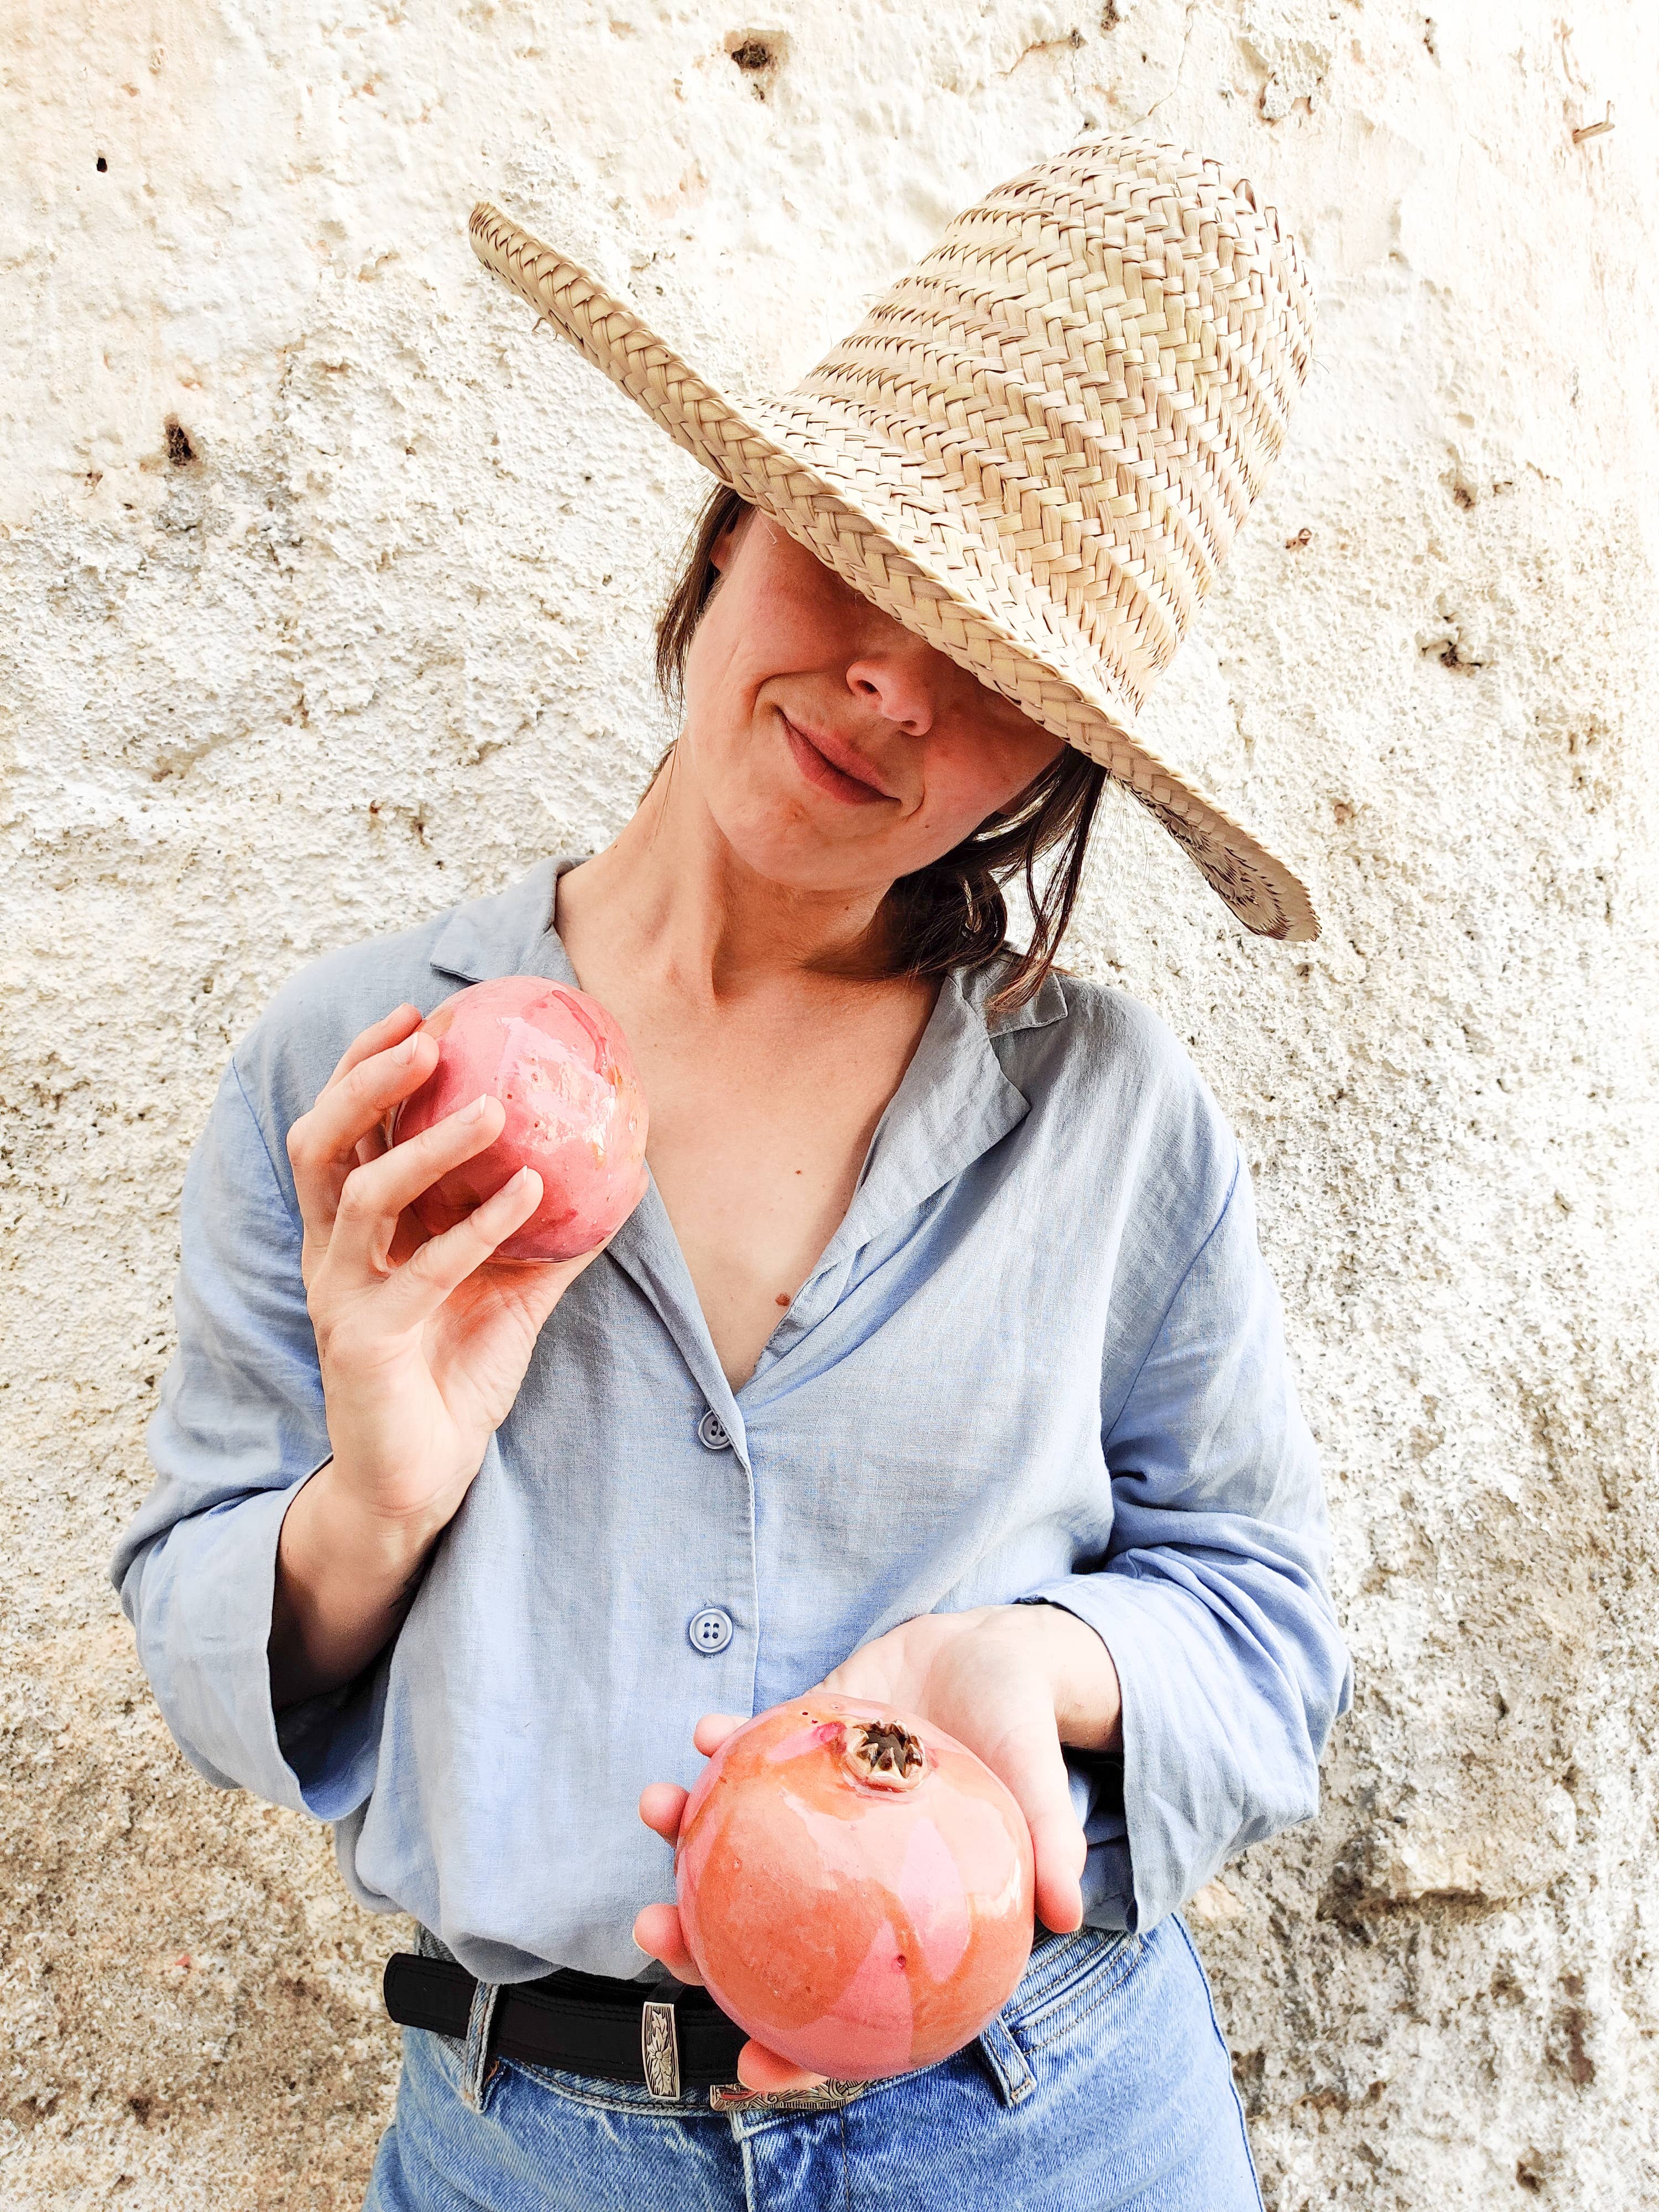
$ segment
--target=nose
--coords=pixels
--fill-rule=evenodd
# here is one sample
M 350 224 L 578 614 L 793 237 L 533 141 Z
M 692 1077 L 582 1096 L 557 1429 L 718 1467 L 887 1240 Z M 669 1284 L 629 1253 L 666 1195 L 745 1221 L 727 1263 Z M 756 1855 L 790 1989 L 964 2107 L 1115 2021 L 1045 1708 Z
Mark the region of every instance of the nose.
M 902 644 L 875 653 L 850 663 L 845 674 L 848 690 L 864 704 L 868 705 L 908 735 L 920 737 L 931 729 L 936 706 L 925 665 L 926 647 L 913 653 Z

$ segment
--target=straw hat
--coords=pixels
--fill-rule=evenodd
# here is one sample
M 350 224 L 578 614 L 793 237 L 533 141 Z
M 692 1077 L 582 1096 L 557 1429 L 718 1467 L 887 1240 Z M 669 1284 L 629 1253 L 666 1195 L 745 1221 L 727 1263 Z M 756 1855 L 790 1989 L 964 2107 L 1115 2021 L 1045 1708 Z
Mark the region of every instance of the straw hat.
M 736 402 L 705 380 L 586 270 L 484 203 L 469 224 L 476 252 L 703 464 L 875 604 L 1108 770 L 1174 835 L 1233 913 L 1252 933 L 1297 942 L 1319 928 L 1304 884 L 1134 732 L 1151 684 L 1172 658 L 1285 438 L 1290 406 L 1310 368 L 1313 301 L 1291 238 L 1218 162 L 1135 136 L 1108 135 L 1087 140 L 988 192 L 787 396 Z

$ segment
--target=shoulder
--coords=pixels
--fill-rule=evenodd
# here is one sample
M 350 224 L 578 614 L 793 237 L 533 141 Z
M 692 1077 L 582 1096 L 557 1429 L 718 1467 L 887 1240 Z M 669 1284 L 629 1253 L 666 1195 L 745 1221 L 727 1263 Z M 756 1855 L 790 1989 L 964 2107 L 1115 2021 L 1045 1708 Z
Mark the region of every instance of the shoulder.
M 1065 1151 L 1073 1172 L 1091 1163 L 1116 1176 L 1129 1161 L 1140 1182 L 1174 1187 L 1218 1211 L 1233 1183 L 1239 1160 L 1238 1144 L 1224 1114 L 1182 1042 L 1159 1014 L 1120 989 L 1066 973 L 1052 975 L 1030 1007 L 1000 1027 L 993 1020 L 993 1041 L 1006 1073 L 1027 1097 L 1037 1127 Z
M 1219 1109 L 1184 1045 L 1159 1015 L 1126 993 L 1068 972 L 1054 971 L 1026 1006 L 988 1018 L 994 1045 L 1012 1074 L 1017 1064 L 1047 1089 L 1069 1094 L 1106 1093 L 1120 1105 L 1133 1100 L 1167 1112 L 1219 1116 Z M 979 984 L 976 994 L 982 1005 L 994 989 L 994 977 Z
M 466 983 L 490 974 L 509 974 L 534 957 L 550 921 L 555 862 L 547 859 L 501 892 L 456 903 L 403 930 L 342 945 L 306 965 L 281 987 L 232 1056 L 235 1075 L 276 1158 L 283 1158 L 288 1127 L 310 1106 L 353 1037 L 406 1000 L 427 1012 Z

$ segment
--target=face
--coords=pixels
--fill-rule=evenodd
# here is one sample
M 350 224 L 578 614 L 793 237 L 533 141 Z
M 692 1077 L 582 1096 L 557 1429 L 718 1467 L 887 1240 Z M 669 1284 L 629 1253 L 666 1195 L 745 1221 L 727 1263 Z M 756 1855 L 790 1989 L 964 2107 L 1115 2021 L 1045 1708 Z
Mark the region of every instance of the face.
M 685 666 L 686 726 L 678 752 L 720 831 L 741 859 L 764 878 L 806 891 L 882 896 L 894 881 L 937 860 L 1018 793 L 1059 754 L 1062 742 L 864 599 L 764 514 L 751 509 L 714 550 L 720 580 L 698 623 Z

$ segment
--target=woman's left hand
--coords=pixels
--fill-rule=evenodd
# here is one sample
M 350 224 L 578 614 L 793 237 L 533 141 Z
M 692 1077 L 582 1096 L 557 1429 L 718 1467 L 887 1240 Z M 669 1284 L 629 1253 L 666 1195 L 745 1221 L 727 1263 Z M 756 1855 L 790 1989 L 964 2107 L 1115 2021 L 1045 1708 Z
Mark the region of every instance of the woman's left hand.
M 1006 1784 L 1025 1814 L 1034 1846 L 1036 1915 L 1047 1928 L 1060 1934 L 1080 1926 L 1083 1909 L 1080 1882 L 1087 1846 L 1072 1803 L 1061 1745 L 1105 1751 L 1121 1742 L 1121 1699 L 1117 1673 L 1104 1643 L 1092 1629 L 1063 1608 L 1042 1604 L 988 1607 L 962 1613 L 921 1615 L 863 1647 L 825 1679 L 825 1691 L 890 1705 L 932 1722 L 975 1753 Z M 684 1944 L 676 1907 L 654 1904 L 639 1913 L 634 1929 L 635 1942 L 683 1982 L 701 1980 Z M 751 2087 L 796 2088 L 817 2080 L 750 2042 L 739 2058 L 740 2078 Z M 640 1798 L 641 1818 L 671 1844 L 676 1840 L 688 1793 L 675 1784 L 653 1784 Z M 699 1723 L 693 1741 L 708 1756 L 741 1723 L 731 1717 L 710 1715 Z

